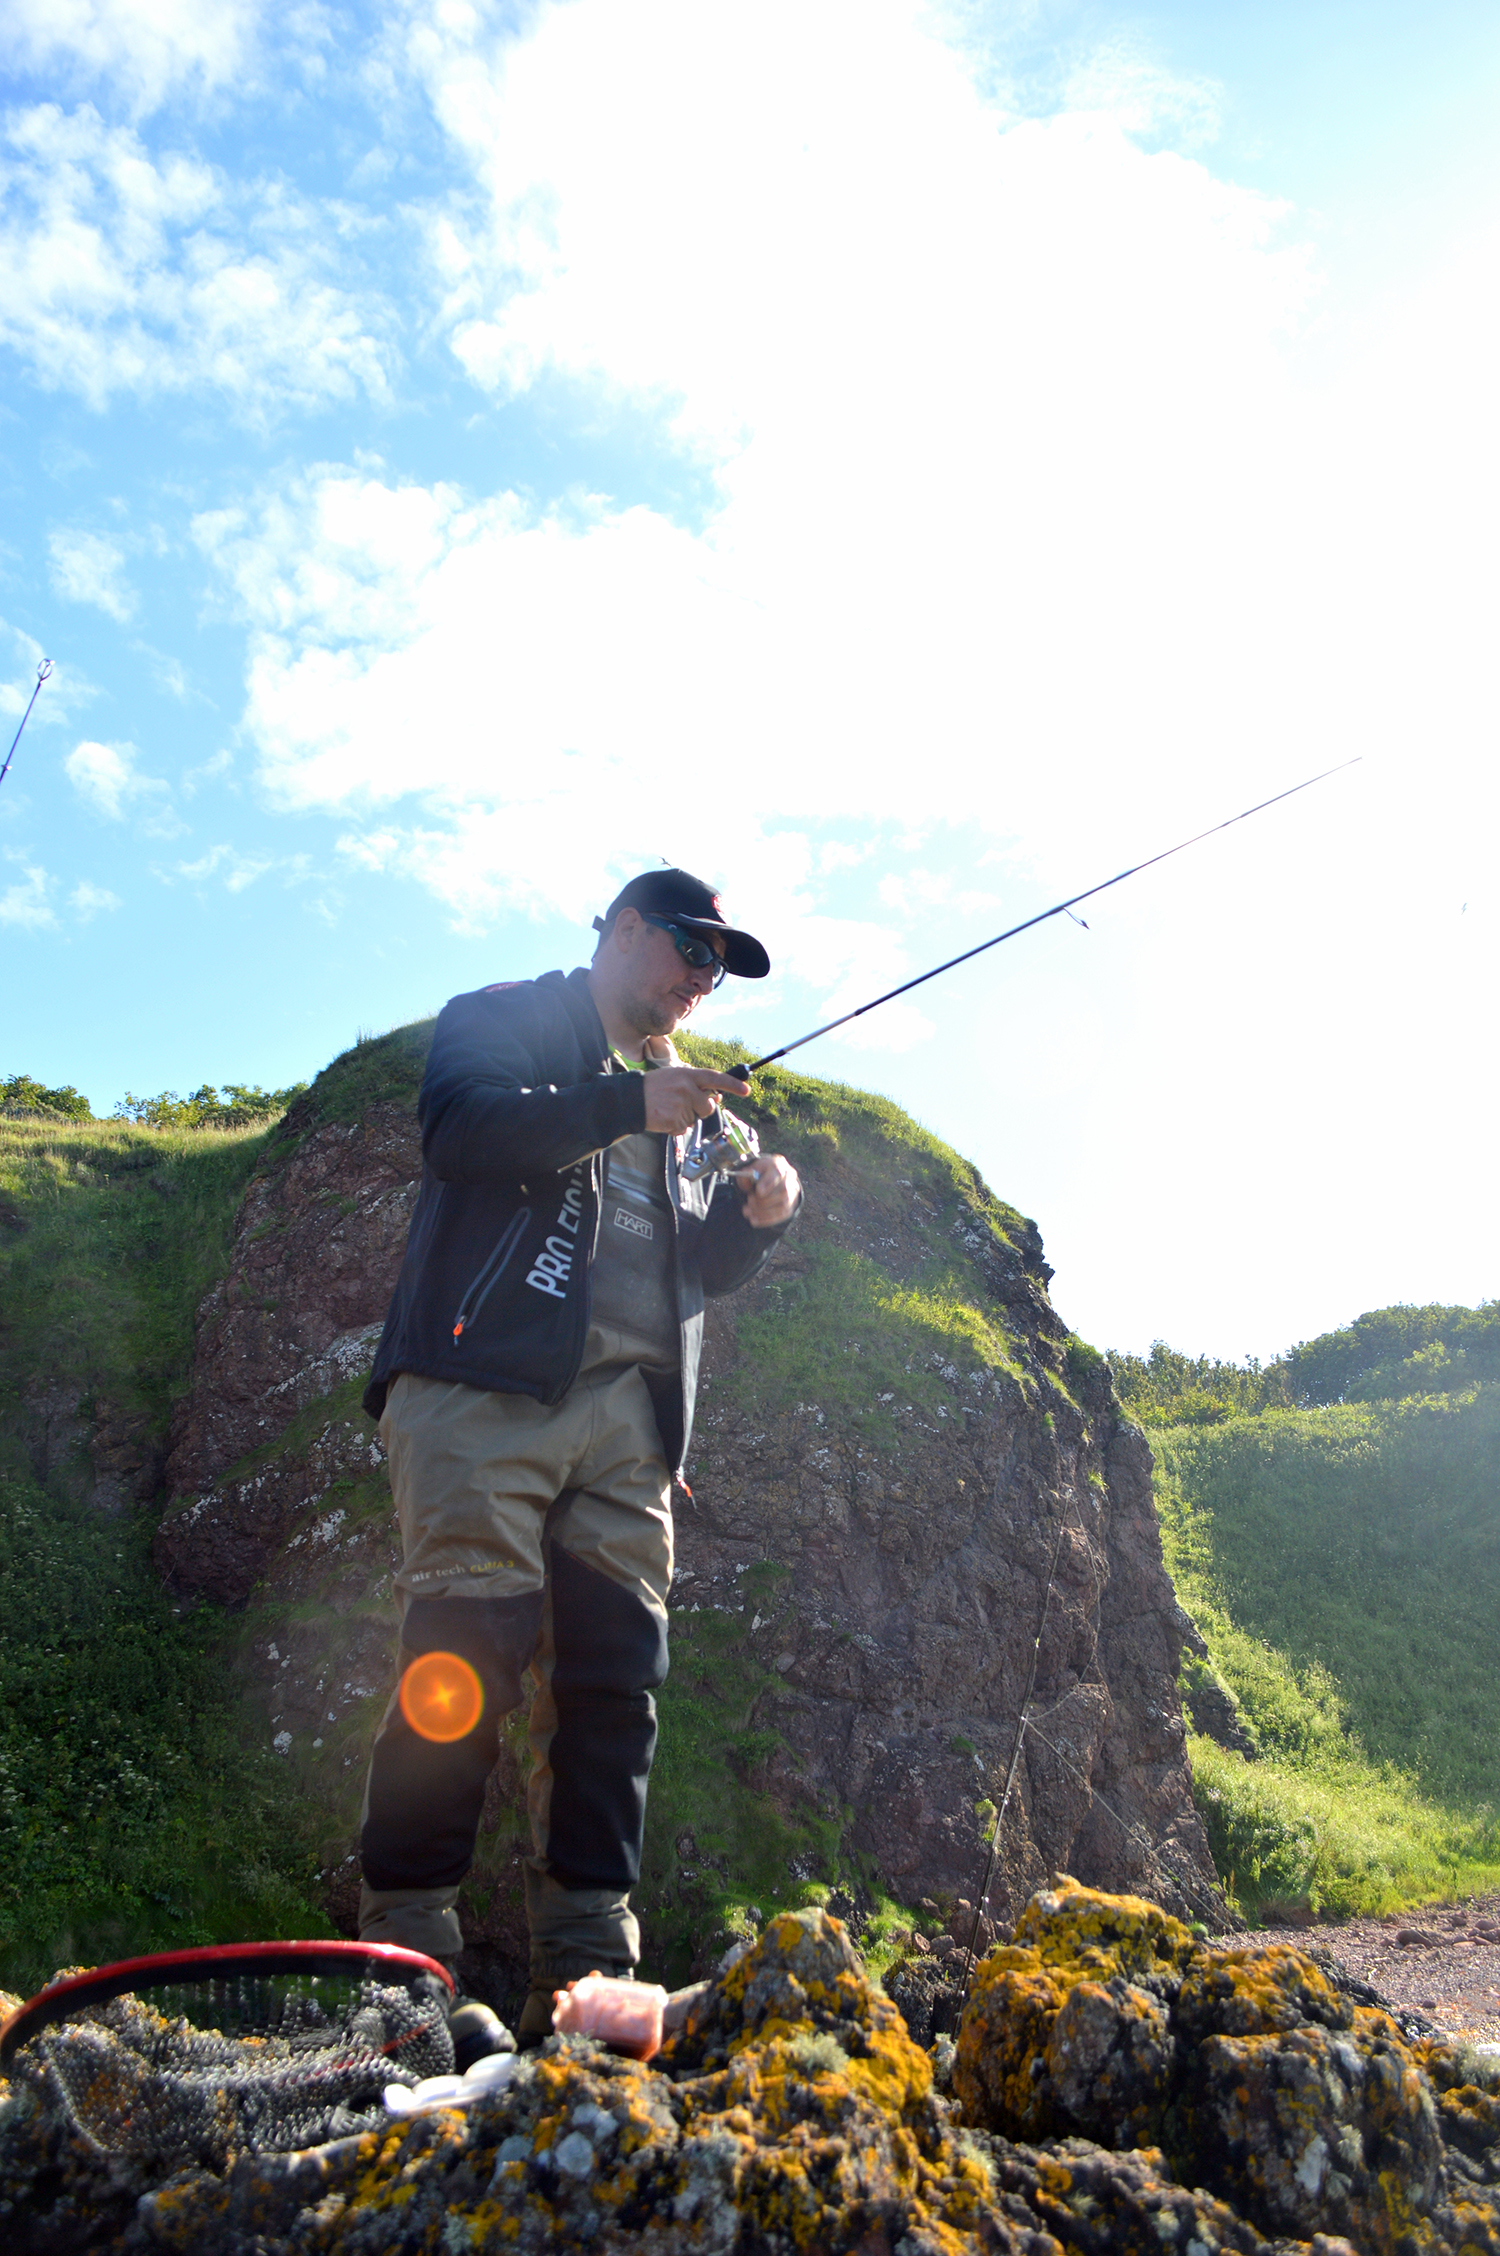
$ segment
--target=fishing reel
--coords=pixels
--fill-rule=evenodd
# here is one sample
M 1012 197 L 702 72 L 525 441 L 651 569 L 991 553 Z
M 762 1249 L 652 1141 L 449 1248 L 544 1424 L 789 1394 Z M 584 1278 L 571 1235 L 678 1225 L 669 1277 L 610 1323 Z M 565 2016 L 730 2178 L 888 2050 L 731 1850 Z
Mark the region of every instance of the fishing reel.
M 680 1164 L 679 1173 L 682 1179 L 689 1182 L 698 1181 L 713 1173 L 723 1173 L 732 1178 L 748 1173 L 761 1150 L 756 1130 L 721 1106 L 719 1115 L 723 1125 L 719 1133 L 698 1145 Z

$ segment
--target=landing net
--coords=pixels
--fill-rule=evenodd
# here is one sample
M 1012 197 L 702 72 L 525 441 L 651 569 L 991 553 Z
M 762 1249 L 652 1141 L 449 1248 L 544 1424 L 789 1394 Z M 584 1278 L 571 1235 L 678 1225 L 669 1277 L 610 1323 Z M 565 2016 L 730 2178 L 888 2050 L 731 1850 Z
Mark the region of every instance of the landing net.
M 369 1964 L 375 1954 L 349 1946 L 351 1963 L 320 1972 L 222 1964 L 195 1974 L 179 1957 L 165 1962 L 163 1978 L 152 1978 L 151 1961 L 137 1962 L 130 1989 L 99 2000 L 99 1977 L 55 1985 L 17 2013 L 0 2042 L 14 2083 L 30 2084 L 47 2111 L 59 2108 L 86 2144 L 158 2171 L 195 2165 L 222 2171 L 239 2153 L 296 2149 L 387 2126 L 383 2090 L 454 2071 L 454 2053 L 447 2020 L 448 1978 L 440 1967 L 413 1954 L 383 1951 L 382 1960 L 409 1960 L 409 1965 Z M 330 1968 L 329 1946 L 322 1946 L 316 1966 Z

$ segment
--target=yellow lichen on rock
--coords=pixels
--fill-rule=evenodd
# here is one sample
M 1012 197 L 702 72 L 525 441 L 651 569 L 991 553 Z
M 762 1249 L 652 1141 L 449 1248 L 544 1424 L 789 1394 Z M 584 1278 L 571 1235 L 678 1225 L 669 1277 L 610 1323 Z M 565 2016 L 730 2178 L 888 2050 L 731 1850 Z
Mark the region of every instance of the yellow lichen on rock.
M 1310 2022 L 1334 2029 L 1350 2029 L 1355 2008 L 1335 1990 L 1324 1971 L 1303 1954 L 1283 1944 L 1195 1950 L 1186 1963 L 1176 2002 L 1176 2020 L 1185 2034 L 1262 2035 L 1293 2029 Z
M 964 2126 L 933 2088 L 933 2064 L 865 1973 L 841 1923 L 818 1911 L 780 1917 L 730 1971 L 705 1988 L 667 2049 L 649 2064 L 618 2057 L 585 2038 L 554 2037 L 471 2110 L 444 2109 L 294 2153 L 244 2152 L 229 2168 L 137 2166 L 75 2135 L 42 2060 L 22 2057 L 0 2120 L 0 2193 L 11 2256 L 213 2250 L 215 2256 L 547 2256 L 573 2248 L 603 2256 L 1227 2256 L 1500 2256 L 1500 2078 L 1455 2048 L 1410 2043 L 1389 2013 L 1350 2004 L 1326 1969 L 1296 1950 L 1205 1946 L 1152 1906 L 1063 1883 L 1034 1899 L 1016 1939 L 983 1962 L 958 2047 Z M 96 2026 L 102 2073 L 113 2036 Z
M 1067 1879 L 1033 1897 L 1017 1926 L 1015 1943 L 992 1950 L 980 1966 L 959 2036 L 954 2085 L 967 2119 L 1027 2140 L 1078 2132 L 1133 2146 L 1161 2136 L 1161 2107 L 1170 2082 L 1174 2045 L 1166 2003 L 1195 1947 L 1189 1929 L 1141 1898 L 1108 1896 Z
M 1064 1874 L 1050 1887 L 1032 1896 L 1015 1928 L 1017 1942 L 1035 1948 L 1042 1963 L 1094 1973 L 1122 1973 L 1135 1979 L 1183 1967 L 1196 1946 L 1189 1928 L 1145 1899 L 1127 1895 L 1112 1895 L 1084 1886 Z
M 954 2083 L 968 2122 L 1011 2139 L 1091 2140 L 1116 2149 L 1160 2144 L 1177 2181 L 1207 2189 L 1260 2231 L 1308 2239 L 1320 2234 L 1344 2235 L 1369 2256 L 1410 2256 L 1455 2246 L 1452 2149 L 1466 2132 L 1488 2170 L 1492 2145 L 1484 2093 L 1462 2096 L 1456 2067 L 1442 2096 L 1455 2121 L 1447 2139 L 1434 2083 L 1388 2013 L 1349 2002 L 1323 1967 L 1287 1946 L 1207 1947 L 1152 1907 L 1061 1884 L 1033 1899 L 1011 1945 L 993 1952 L 981 1966 L 959 2039 Z M 1463 2237 L 1471 2240 L 1484 2207 L 1471 2200 Z

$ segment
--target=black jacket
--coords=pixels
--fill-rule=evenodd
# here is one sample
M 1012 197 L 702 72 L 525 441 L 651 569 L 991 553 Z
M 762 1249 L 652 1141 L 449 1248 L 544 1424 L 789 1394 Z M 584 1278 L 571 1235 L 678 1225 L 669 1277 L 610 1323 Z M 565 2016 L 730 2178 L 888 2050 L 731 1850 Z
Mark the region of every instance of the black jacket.
M 484 989 L 454 998 L 439 1016 L 418 1102 L 425 1170 L 401 1271 L 363 1404 L 378 1418 L 390 1380 L 401 1371 L 558 1403 L 579 1374 L 589 1320 L 590 1277 L 599 1224 L 603 1152 L 620 1137 L 644 1131 L 645 1076 L 607 1072 L 608 1044 L 582 969 Z M 711 1118 L 687 1138 L 665 1138 L 668 1189 L 676 1222 L 676 1262 L 682 1350 L 679 1383 L 658 1390 L 657 1409 L 667 1461 L 680 1469 L 691 1432 L 705 1297 L 733 1291 L 757 1272 L 782 1232 L 751 1228 L 734 1187 L 717 1174 L 689 1184 L 678 1173 L 678 1158 L 717 1123 Z

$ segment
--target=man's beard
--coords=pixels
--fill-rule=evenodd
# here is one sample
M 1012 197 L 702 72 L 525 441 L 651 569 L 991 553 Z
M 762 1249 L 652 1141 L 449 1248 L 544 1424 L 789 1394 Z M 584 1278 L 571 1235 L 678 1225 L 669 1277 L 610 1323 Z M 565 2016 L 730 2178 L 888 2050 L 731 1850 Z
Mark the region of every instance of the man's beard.
M 633 999 L 631 1010 L 632 1025 L 640 1035 L 670 1035 L 683 1024 L 688 1014 L 681 1012 L 675 1004 L 642 997 Z

